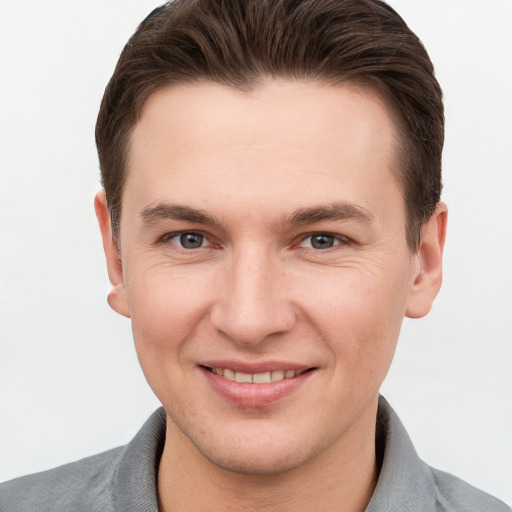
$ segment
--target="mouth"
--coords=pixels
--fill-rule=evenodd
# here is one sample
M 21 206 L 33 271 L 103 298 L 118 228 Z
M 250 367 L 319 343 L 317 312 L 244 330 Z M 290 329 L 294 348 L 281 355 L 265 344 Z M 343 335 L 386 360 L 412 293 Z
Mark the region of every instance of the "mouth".
M 281 381 L 287 379 L 291 379 L 300 375 L 306 372 L 314 370 L 314 368 L 310 368 L 298 370 L 291 369 L 285 370 L 275 370 L 258 373 L 248 373 L 237 371 L 227 368 L 219 368 L 204 366 L 202 367 L 216 375 L 223 377 L 228 380 L 240 383 L 264 384 Z
M 285 368 L 274 365 L 263 367 L 259 366 L 251 368 L 244 365 L 234 368 L 218 363 L 211 366 L 201 364 L 199 367 L 212 389 L 223 398 L 236 405 L 246 408 L 256 408 L 269 406 L 294 393 L 305 385 L 316 372 L 317 368 L 313 367 L 307 367 Z

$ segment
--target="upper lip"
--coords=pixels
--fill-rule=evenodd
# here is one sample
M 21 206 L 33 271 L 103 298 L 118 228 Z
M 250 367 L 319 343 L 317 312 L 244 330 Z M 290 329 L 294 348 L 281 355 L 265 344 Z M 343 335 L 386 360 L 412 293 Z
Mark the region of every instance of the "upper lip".
M 281 370 L 285 371 L 289 370 L 300 371 L 304 371 L 315 367 L 313 366 L 289 362 L 271 361 L 251 362 L 253 363 L 239 361 L 227 360 L 213 360 L 209 361 L 203 361 L 198 365 L 209 368 L 216 368 L 229 369 L 238 372 L 249 374 L 256 374 Z

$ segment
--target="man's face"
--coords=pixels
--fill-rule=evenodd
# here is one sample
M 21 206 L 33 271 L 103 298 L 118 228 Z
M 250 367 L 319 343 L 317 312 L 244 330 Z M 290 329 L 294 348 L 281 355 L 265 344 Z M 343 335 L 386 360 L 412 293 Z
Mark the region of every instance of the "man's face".
M 120 237 L 121 267 L 111 257 L 109 273 L 115 286 L 111 303 L 117 311 L 131 318 L 137 352 L 146 377 L 169 416 L 168 436 L 221 467 L 248 473 L 273 473 L 290 469 L 339 448 L 354 450 L 373 434 L 378 391 L 391 362 L 403 318 L 414 306 L 421 258 L 411 254 L 406 243 L 404 201 L 395 176 L 397 133 L 384 102 L 374 93 L 347 83 L 336 87 L 303 82 L 270 81 L 249 94 L 214 84 L 186 85 L 161 90 L 150 97 L 131 136 L 127 178 L 124 189 Z

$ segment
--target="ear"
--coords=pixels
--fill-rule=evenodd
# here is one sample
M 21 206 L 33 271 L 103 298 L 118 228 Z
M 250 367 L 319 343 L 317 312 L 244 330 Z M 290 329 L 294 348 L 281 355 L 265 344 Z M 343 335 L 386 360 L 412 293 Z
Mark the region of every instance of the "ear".
M 414 280 L 411 284 L 407 303 L 406 316 L 412 318 L 420 318 L 426 315 L 430 310 L 434 300 L 440 289 L 442 281 L 442 259 L 445 240 L 447 220 L 447 206 L 442 202 L 440 202 L 431 218 L 422 227 L 419 247 L 415 257 L 418 263 L 415 270 Z
M 111 221 L 106 199 L 105 191 L 102 190 L 95 195 L 94 203 L 96 214 L 101 232 L 109 277 L 112 287 L 107 299 L 108 303 L 113 310 L 122 315 L 129 318 L 130 316 L 124 282 L 122 263 L 121 257 L 118 245 L 114 239 L 111 226 Z

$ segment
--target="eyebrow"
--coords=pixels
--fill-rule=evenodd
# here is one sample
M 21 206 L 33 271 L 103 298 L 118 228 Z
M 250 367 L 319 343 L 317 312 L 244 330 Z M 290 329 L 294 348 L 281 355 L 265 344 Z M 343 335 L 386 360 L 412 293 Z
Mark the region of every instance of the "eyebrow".
M 372 213 L 364 207 L 342 201 L 339 201 L 325 205 L 321 205 L 304 208 L 300 208 L 294 211 L 289 217 L 284 219 L 283 225 L 297 225 L 308 224 L 328 220 L 354 220 L 361 221 L 372 224 L 375 219 Z
M 283 226 L 290 225 L 296 225 L 311 224 L 317 222 L 328 220 L 356 220 L 370 223 L 374 223 L 374 216 L 370 211 L 363 207 L 349 203 L 341 201 L 324 205 L 320 205 L 297 209 L 282 221 Z M 145 225 L 151 225 L 163 220 L 173 220 L 186 221 L 201 224 L 208 226 L 219 227 L 220 223 L 213 217 L 202 210 L 180 205 L 173 205 L 163 203 L 153 206 L 147 206 L 139 213 Z
M 158 205 L 145 207 L 140 213 L 140 215 L 145 225 L 151 225 L 163 220 L 173 220 L 186 221 L 205 225 L 218 227 L 220 224 L 216 219 L 201 210 L 185 206 L 164 204 L 156 204 Z

